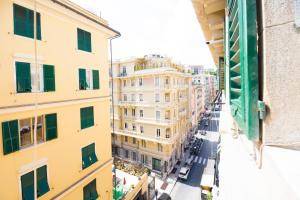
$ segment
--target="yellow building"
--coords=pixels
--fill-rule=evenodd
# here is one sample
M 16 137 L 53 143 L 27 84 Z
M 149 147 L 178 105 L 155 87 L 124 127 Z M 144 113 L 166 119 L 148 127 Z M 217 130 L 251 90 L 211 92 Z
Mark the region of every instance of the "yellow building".
M 111 136 L 109 124 L 109 86 L 107 44 L 108 39 L 119 34 L 108 26 L 106 21 L 66 0 L 1 0 L 0 5 L 0 18 L 4 19 L 0 24 L 0 124 L 0 174 L 0 200 L 27 199 L 57 199 L 108 199 L 112 199 L 111 148 Z
M 155 172 L 163 176 L 170 173 L 176 162 L 182 155 L 186 140 L 189 128 L 191 127 L 190 119 L 191 113 L 188 101 L 189 91 L 190 76 L 184 73 L 184 67 L 173 63 L 170 59 L 159 55 L 149 55 L 142 58 L 135 58 L 117 61 L 114 62 L 112 71 L 113 79 L 113 94 L 114 109 L 110 109 L 114 116 L 114 122 L 113 119 L 110 125 L 114 127 L 113 134 L 113 152 L 117 157 L 134 162 L 138 162 Z

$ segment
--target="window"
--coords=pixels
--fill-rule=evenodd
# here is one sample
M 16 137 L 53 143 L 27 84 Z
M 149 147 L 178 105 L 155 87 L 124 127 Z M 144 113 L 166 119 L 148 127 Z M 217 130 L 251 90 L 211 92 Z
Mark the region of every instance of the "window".
M 124 115 L 127 116 L 127 108 L 124 108 Z
M 84 185 L 83 192 L 83 200 L 96 200 L 99 196 L 97 192 L 96 185 L 96 179 L 93 180 L 85 186 Z
M 144 132 L 144 127 L 142 126 L 140 126 L 140 133 L 143 134 Z
M 127 144 L 128 140 L 128 136 L 125 136 L 125 141 Z
M 158 147 L 158 151 L 161 152 L 163 151 L 163 147 L 162 144 L 158 143 L 157 142 Z
M 55 91 L 55 77 L 54 66 L 52 65 L 38 65 L 38 69 L 36 69 L 36 65 L 28 63 L 22 62 L 17 62 L 15 63 L 16 69 L 16 85 L 17 93 L 36 92 L 44 92 Z
M 159 120 L 160 118 L 160 111 L 156 111 L 156 120 Z
M 35 122 L 34 118 L 24 118 L 26 119 L 8 121 L 6 122 L 2 122 L 2 129 L 3 147 L 3 151 L 4 155 L 11 153 L 18 150 L 23 147 L 27 147 L 28 146 L 33 145 L 34 141 L 33 134 L 34 136 L 34 126 Z M 45 116 L 37 116 L 37 142 L 39 143 L 57 138 L 57 127 L 56 114 L 46 114 L 45 117 L 45 125 L 43 121 Z
M 97 157 L 95 153 L 95 143 L 93 143 L 89 145 L 85 147 L 84 146 L 81 150 L 82 154 L 82 169 L 84 169 L 88 167 L 98 161 Z
M 160 129 L 157 129 L 157 137 L 160 137 Z
M 40 167 L 35 170 L 29 172 L 21 176 L 21 181 L 22 199 L 24 200 L 31 199 L 35 199 L 34 196 L 34 173 L 37 173 L 37 197 L 40 197 L 46 193 L 50 190 L 48 182 L 47 171 L 47 166 L 45 165 L 41 167 Z
M 136 117 L 135 116 L 136 109 L 132 109 L 132 117 Z
M 142 147 L 145 148 L 146 148 L 146 142 L 147 141 L 143 140 L 140 142 L 142 143 Z
M 81 127 L 81 129 L 84 129 L 89 127 L 94 126 L 94 109 L 91 105 L 91 107 L 87 107 L 83 108 L 80 109 Z
M 131 94 L 131 98 L 132 102 L 135 102 L 136 101 L 136 97 L 135 94 Z
M 155 101 L 158 102 L 160 101 L 160 95 L 159 94 L 155 94 Z
M 129 156 L 129 151 L 127 150 L 125 150 L 125 158 L 127 158 L 128 160 Z
M 133 161 L 137 161 L 137 156 L 136 152 L 132 152 L 132 159 Z
M 123 87 L 126 87 L 126 82 L 128 81 L 124 80 L 123 81 Z
M 143 84 L 143 79 L 141 78 L 139 78 L 139 86 L 142 86 Z
M 168 85 L 169 83 L 169 78 L 165 78 L 165 85 Z
M 79 71 L 79 90 L 87 90 L 98 89 L 100 88 L 100 84 L 99 71 L 97 70 L 84 69 L 80 68 Z
M 127 95 L 125 93 L 123 96 L 124 101 L 127 101 Z
M 143 94 L 139 94 L 139 101 L 142 102 L 143 100 Z
M 128 125 L 126 121 L 124 124 L 124 128 L 127 129 L 128 129 Z
M 132 124 L 132 130 L 135 131 L 136 131 L 136 125 L 134 124 Z
M 231 110 L 233 117 L 239 126 L 250 140 L 257 140 L 259 135 L 259 121 L 257 111 L 257 106 L 259 90 L 258 69 L 257 34 L 257 29 L 256 25 L 257 21 L 256 16 L 256 0 L 248 0 L 247 3 L 230 3 L 227 8 L 229 12 L 227 21 L 226 21 L 225 26 L 227 37 L 230 40 L 226 42 L 226 56 L 229 61 L 229 88 L 230 86 L 229 95 Z
M 143 110 L 138 111 L 140 112 L 140 117 L 143 117 Z
M 155 86 L 159 86 L 160 81 L 159 77 L 155 77 Z
M 92 51 L 91 40 L 91 33 L 88 32 L 81 29 L 77 28 L 77 41 L 78 49 L 83 51 L 90 52 Z
M 134 87 L 135 85 L 135 80 L 131 80 L 131 86 Z
M 13 5 L 14 25 L 14 34 L 30 38 L 34 38 L 34 11 L 18 5 L 16 4 Z M 36 38 L 39 40 L 41 40 L 41 20 L 40 13 L 37 12 L 36 15 L 36 25 L 37 23 L 36 30 Z
M 152 169 L 157 171 L 161 171 L 161 160 L 154 158 L 152 158 Z
M 133 142 L 133 144 L 136 144 L 136 138 L 132 138 Z

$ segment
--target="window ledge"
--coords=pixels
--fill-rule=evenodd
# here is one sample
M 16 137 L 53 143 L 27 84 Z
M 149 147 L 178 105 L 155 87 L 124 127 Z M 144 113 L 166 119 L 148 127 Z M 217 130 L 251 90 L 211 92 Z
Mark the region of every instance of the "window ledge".
M 77 48 L 74 49 L 78 52 L 85 53 L 89 55 L 91 54 L 95 54 L 94 51 L 89 52 L 87 51 L 81 50 Z

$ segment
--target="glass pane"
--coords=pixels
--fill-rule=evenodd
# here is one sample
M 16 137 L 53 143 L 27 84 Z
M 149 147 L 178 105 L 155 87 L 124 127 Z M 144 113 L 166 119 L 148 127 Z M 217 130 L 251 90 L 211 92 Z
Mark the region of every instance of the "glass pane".
M 24 119 L 19 121 L 20 129 L 21 146 L 22 147 L 33 144 L 32 132 L 31 127 L 32 127 L 31 124 L 31 120 L 29 117 L 28 119 Z
M 38 116 L 37 119 L 37 143 L 45 142 L 44 141 L 44 129 L 43 118 L 42 116 Z M 34 130 L 35 120 L 36 119 L 32 118 L 32 132 L 34 135 Z

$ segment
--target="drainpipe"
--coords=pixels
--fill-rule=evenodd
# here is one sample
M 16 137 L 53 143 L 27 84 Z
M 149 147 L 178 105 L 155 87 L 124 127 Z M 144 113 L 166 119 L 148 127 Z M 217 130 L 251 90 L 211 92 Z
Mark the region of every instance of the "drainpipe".
M 111 77 L 111 90 L 112 94 L 111 95 L 112 107 L 112 111 L 113 119 L 112 124 L 113 134 L 115 134 L 114 115 L 114 85 L 113 76 L 112 57 L 113 59 L 112 54 L 112 40 L 117 38 L 121 36 L 121 35 L 119 32 L 118 34 L 111 38 L 110 39 L 110 61 Z M 116 185 L 117 187 L 116 178 L 116 171 L 115 169 L 114 186 L 114 195 L 116 198 Z M 114 138 L 113 140 L 114 145 L 115 143 L 115 137 L 113 137 Z

